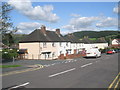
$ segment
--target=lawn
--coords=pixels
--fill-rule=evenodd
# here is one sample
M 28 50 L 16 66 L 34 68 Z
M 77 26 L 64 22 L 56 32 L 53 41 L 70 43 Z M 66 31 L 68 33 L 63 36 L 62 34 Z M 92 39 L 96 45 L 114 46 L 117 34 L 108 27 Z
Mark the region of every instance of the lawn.
M 21 65 L 0 65 L 0 68 L 10 68 L 21 67 Z

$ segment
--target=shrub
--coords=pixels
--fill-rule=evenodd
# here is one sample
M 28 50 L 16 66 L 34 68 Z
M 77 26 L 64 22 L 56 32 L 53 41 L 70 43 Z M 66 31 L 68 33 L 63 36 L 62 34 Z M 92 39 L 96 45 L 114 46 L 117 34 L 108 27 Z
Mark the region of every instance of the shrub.
M 2 58 L 5 59 L 12 59 L 14 56 L 16 59 L 17 55 L 18 57 L 17 50 L 13 49 L 14 50 L 4 49 L 2 51 Z

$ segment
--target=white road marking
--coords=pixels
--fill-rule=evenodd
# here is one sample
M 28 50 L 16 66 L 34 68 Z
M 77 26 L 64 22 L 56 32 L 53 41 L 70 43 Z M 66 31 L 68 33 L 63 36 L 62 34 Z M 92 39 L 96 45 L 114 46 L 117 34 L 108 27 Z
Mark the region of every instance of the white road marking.
M 50 65 L 55 65 L 55 63 L 54 63 Z
M 97 61 L 95 62 L 101 62 L 99 61 L 101 60 Z
M 77 68 L 73 68 L 62 72 L 51 75 L 48 76 L 51 77 L 52 77 L 65 73 L 75 70 Z
M 67 63 L 69 62 L 64 62 Z
M 28 85 L 30 83 L 28 82 L 17 86 L 11 87 L 9 90 L 16 88 L 17 88 Z
M 49 67 L 50 65 L 49 64 L 45 67 Z
M 81 66 L 82 68 L 92 64 L 94 63 L 89 63 Z

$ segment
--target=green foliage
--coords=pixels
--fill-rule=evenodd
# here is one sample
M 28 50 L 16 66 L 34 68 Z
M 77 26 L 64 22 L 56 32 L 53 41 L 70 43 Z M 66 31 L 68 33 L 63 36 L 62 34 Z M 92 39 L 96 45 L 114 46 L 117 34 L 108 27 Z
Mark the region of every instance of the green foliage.
M 0 30 L 3 35 L 7 33 L 7 32 L 11 30 L 8 29 L 13 28 L 12 24 L 13 26 L 13 23 L 9 21 L 11 21 L 11 19 L 9 15 L 10 12 L 13 8 L 6 2 L 2 2 L 1 6 L 2 4 L 1 8 L 2 7 L 1 13 L 2 15 L 0 17 L 2 20 L 1 19 L 2 23 L 2 28 Z
M 21 65 L 0 65 L 0 68 L 10 68 L 13 67 L 11 68 L 16 67 L 21 67 Z
M 120 31 L 82 31 L 78 32 L 75 32 L 73 33 L 76 37 L 81 38 L 86 37 L 84 36 L 88 36 L 90 38 L 96 38 L 107 37 L 111 38 L 109 37 L 113 38 L 111 39 L 116 38 L 120 36 Z
M 5 45 L 10 46 L 13 44 L 14 44 L 14 42 L 12 34 L 8 33 L 4 34 L 4 35 L 2 39 L 2 41 Z
M 100 49 L 98 50 L 102 53 L 106 53 L 107 49 L 108 48 L 104 49 Z
M 1 12 L 0 18 L 1 24 L 0 24 L 2 27 L 0 29 L 0 33 L 2 33 L 2 38 L 3 44 L 4 44 L 10 47 L 13 43 L 14 45 L 14 41 L 12 35 L 12 34 L 17 31 L 17 28 L 15 27 L 13 27 L 13 23 L 11 22 L 11 18 L 9 14 L 11 11 L 12 9 L 13 11 L 13 7 L 11 7 L 7 2 L 3 2 L 0 4 L 1 6 L 0 5 L 1 9 L 0 14 Z
M 89 38 L 89 39 L 95 41 L 93 40 L 97 40 L 97 38 Z
M 16 49 L 10 50 L 12 49 L 3 49 L 2 52 L 2 58 L 5 59 L 12 59 L 14 57 L 15 59 L 18 55 L 17 50 Z
M 13 34 L 14 43 L 19 43 L 19 41 L 21 41 L 24 37 L 25 36 L 27 35 L 25 34 Z

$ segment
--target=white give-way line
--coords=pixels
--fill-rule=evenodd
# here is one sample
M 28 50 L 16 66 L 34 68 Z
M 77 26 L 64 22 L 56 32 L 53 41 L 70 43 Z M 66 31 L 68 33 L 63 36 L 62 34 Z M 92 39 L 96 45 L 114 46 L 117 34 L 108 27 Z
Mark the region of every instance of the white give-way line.
M 72 71 L 76 69 L 77 68 L 73 68 L 62 72 L 51 75 L 49 75 L 49 77 L 53 77 L 64 73 Z
M 17 86 L 11 87 L 9 90 L 17 88 L 28 85 L 30 83 L 28 82 Z
M 94 63 L 89 63 L 81 66 L 82 68 L 92 64 Z

